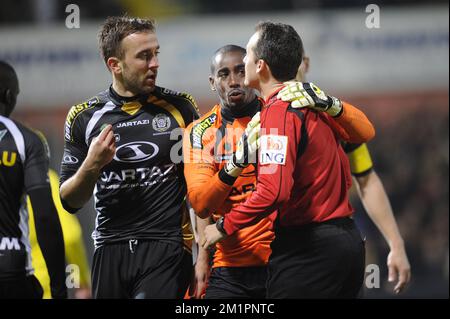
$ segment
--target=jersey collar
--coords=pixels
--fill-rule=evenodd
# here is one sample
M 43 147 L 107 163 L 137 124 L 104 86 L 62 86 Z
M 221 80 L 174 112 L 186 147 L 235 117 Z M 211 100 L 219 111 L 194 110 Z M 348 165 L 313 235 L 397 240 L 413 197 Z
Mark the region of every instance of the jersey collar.
M 148 98 L 148 95 L 142 94 L 130 97 L 124 97 L 120 95 L 113 89 L 112 84 L 109 89 L 109 95 L 111 100 L 114 104 L 119 106 L 124 104 L 127 103 L 137 101 L 141 103 L 141 104 L 145 104 Z
M 282 90 L 285 86 L 284 84 L 283 86 L 282 86 L 278 88 L 273 92 L 271 94 L 266 100 L 265 102 L 266 106 L 267 106 L 274 103 L 277 99 L 277 96 L 278 92 Z
M 253 117 L 261 108 L 261 101 L 257 98 L 256 98 L 246 106 L 242 111 L 238 112 L 233 112 L 229 109 L 231 108 L 221 106 L 221 114 L 222 118 L 229 122 L 233 122 L 236 118 L 251 117 Z

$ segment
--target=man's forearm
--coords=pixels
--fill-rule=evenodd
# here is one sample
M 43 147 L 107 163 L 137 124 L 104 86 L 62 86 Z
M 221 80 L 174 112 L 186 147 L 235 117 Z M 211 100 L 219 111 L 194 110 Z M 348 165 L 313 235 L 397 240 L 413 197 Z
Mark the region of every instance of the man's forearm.
M 85 161 L 74 175 L 62 184 L 60 188 L 60 193 L 61 199 L 65 201 L 70 207 L 75 208 L 81 208 L 90 198 L 92 196 L 93 190 L 100 174 L 100 170 L 94 166 L 86 163 Z
M 382 183 L 377 174 L 373 171 L 368 174 L 369 175 L 357 178 L 358 191 L 363 204 L 369 216 L 383 235 L 392 250 L 398 247 L 403 247 L 403 240 L 398 229 L 389 200 Z
M 204 238 L 204 231 L 206 227 L 210 224 L 211 224 L 211 220 L 210 217 L 206 218 L 201 218 L 197 216 L 196 217 L 196 221 L 197 233 L 199 237 L 198 239 L 198 243 L 200 243 L 199 248 L 199 252 L 198 259 L 202 259 L 206 257 L 209 262 L 209 255 L 207 250 L 201 247 L 202 242 L 203 244 Z
M 195 183 L 188 179 L 188 197 L 190 202 L 196 213 L 196 215 L 201 217 L 200 220 L 207 217 L 224 206 L 225 201 L 229 196 L 232 186 L 226 184 L 218 178 L 218 172 L 214 176 L 201 178 L 201 174 L 200 173 L 195 176 Z
M 367 142 L 372 139 L 375 135 L 375 130 L 372 124 L 367 117 L 362 111 L 350 104 L 342 101 L 343 105 L 343 110 L 342 114 L 338 117 L 334 118 L 337 124 L 344 130 L 346 135 L 348 135 L 348 139 L 345 140 L 352 143 L 362 143 Z

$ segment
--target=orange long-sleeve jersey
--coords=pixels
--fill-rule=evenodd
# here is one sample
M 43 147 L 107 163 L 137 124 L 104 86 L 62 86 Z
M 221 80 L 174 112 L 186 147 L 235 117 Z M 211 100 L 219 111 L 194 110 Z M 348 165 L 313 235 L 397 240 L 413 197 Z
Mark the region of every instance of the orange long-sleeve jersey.
M 199 216 L 206 217 L 212 215 L 216 218 L 230 211 L 232 207 L 237 205 L 245 200 L 255 188 L 255 165 L 248 166 L 236 180 L 232 186 L 220 181 L 219 172 L 223 167 L 226 161 L 234 153 L 236 143 L 241 136 L 251 118 L 261 107 L 261 101 L 255 100 L 248 108 L 246 114 L 239 118 L 233 118 L 227 109 L 222 109 L 220 105 L 216 106 L 197 121 L 187 127 L 183 144 L 183 150 L 185 165 L 185 175 L 188 188 L 188 198 L 193 208 Z M 274 237 L 272 229 L 272 220 L 269 216 L 250 227 L 237 232 L 217 245 L 213 267 L 239 267 L 262 266 L 266 265 L 271 252 L 270 244 Z
M 235 146 L 253 115 L 260 110 L 263 103 L 261 100 L 255 100 L 241 117 L 237 118 L 232 117 L 228 109 L 223 108 L 219 105 L 215 105 L 213 109 L 187 127 L 183 141 L 184 169 L 188 191 L 187 196 L 192 206 L 198 215 L 203 218 L 212 215 L 216 218 L 229 212 L 232 208 L 245 201 L 256 187 L 256 168 L 252 164 L 243 171 L 233 184 L 229 185 L 220 179 L 219 172 L 235 150 Z M 271 252 L 270 244 L 274 237 L 271 226 L 276 214 L 272 214 L 249 227 L 239 230 L 217 244 L 213 267 L 245 267 L 265 265 Z M 334 122 L 330 117 L 328 123 L 339 136 L 346 141 L 355 142 L 366 141 L 373 137 L 374 133 L 373 127 L 363 113 L 349 104 L 345 103 L 343 114 Z

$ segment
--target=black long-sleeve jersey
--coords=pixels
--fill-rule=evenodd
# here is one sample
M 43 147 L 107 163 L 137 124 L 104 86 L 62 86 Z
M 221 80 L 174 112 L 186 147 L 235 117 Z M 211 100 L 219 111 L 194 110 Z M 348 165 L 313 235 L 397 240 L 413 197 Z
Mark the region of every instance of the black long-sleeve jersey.
M 182 207 L 185 203 L 186 186 L 183 172 L 181 151 L 182 145 L 182 130 L 194 120 L 198 118 L 198 109 L 193 99 L 189 94 L 176 92 L 158 87 L 149 95 L 128 98 L 119 96 L 111 87 L 83 104 L 73 106 L 67 117 L 65 127 L 65 148 L 61 169 L 61 184 L 74 175 L 86 157 L 92 139 L 99 135 L 105 125 L 112 124 L 114 133 L 116 146 L 116 153 L 112 161 L 103 168 L 94 190 L 96 216 L 96 225 L 92 236 L 96 247 L 109 243 L 135 239 L 152 239 L 182 242 L 181 228 L 182 220 Z
M 28 221 L 28 214 L 25 194 L 42 187 L 50 187 L 48 177 L 48 156 L 44 141 L 35 133 L 19 123 L 6 117 L 0 116 L 0 279 L 5 279 L 23 275 L 30 275 L 33 271 L 31 264 L 31 252 L 29 240 Z

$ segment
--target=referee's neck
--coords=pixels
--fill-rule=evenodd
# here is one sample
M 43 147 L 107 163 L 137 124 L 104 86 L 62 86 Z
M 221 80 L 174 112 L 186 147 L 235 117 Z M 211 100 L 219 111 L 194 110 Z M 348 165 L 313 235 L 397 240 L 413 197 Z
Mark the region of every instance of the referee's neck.
M 275 92 L 281 88 L 284 84 L 274 79 L 271 80 L 273 81 L 270 81 L 264 84 L 261 84 L 261 94 L 263 97 L 265 102 L 266 101 L 275 93 Z

